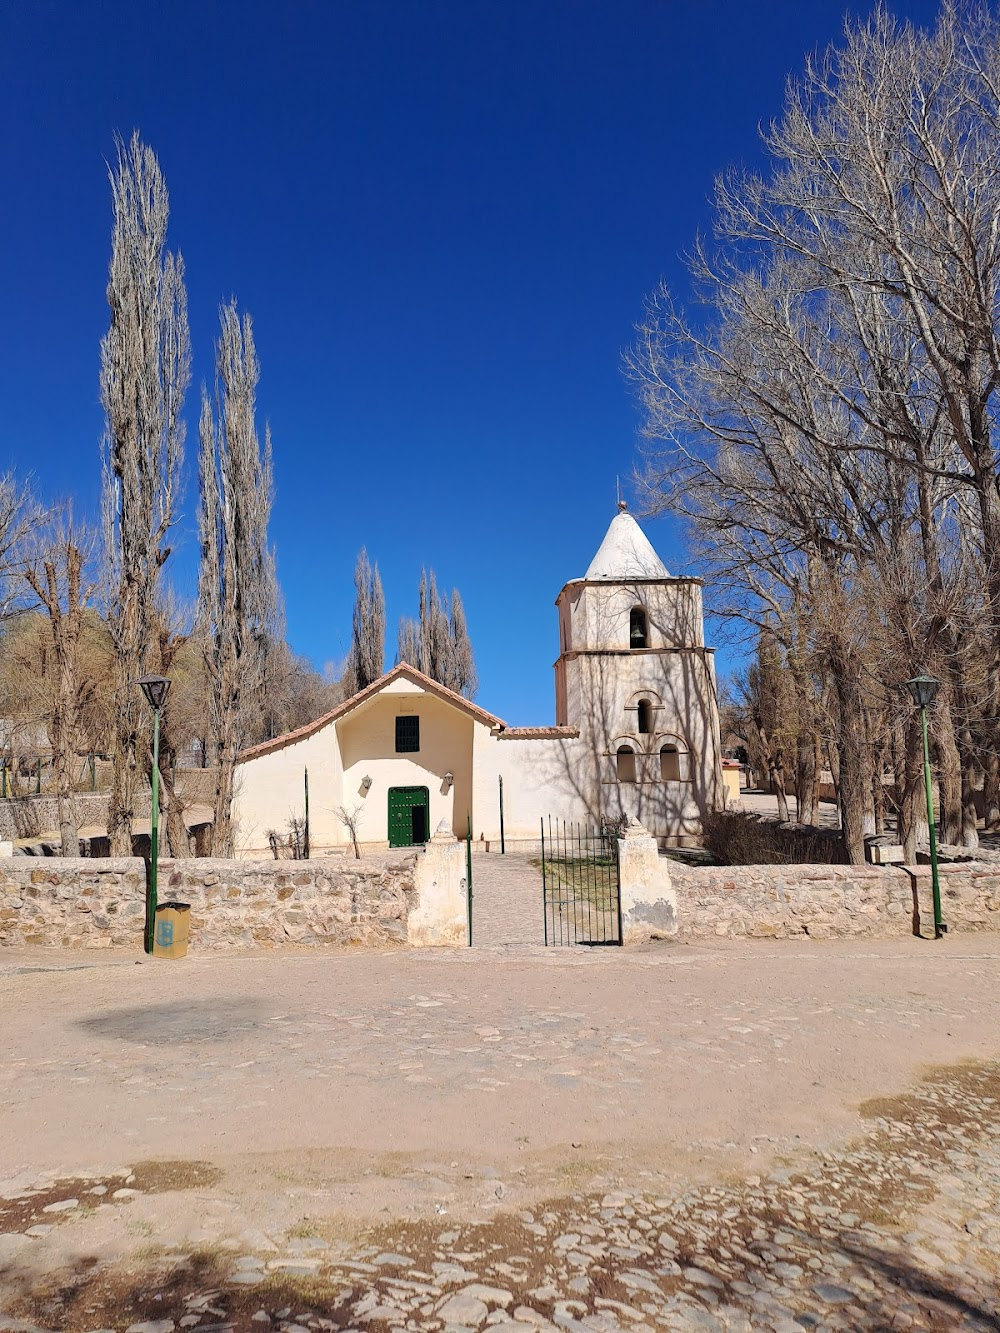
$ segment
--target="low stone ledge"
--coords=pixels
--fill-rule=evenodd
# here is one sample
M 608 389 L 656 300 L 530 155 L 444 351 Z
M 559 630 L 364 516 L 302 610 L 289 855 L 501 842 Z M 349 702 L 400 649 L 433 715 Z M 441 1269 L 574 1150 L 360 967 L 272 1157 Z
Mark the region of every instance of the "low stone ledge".
M 902 937 L 914 933 L 918 919 L 924 933 L 931 932 L 933 921 L 930 866 L 812 866 L 691 867 L 671 865 L 671 880 L 677 896 L 679 933 L 686 938 L 715 937 L 793 938 Z M 939 869 L 945 919 L 951 931 L 1000 930 L 1000 866 L 977 862 L 951 863 Z
M 382 946 L 406 942 L 406 923 L 414 897 L 414 857 L 405 857 L 385 866 L 335 865 L 328 860 L 293 863 L 268 860 L 166 859 L 159 861 L 159 901 L 180 900 L 191 905 L 190 948 L 192 952 L 296 944 Z M 42 946 L 84 948 L 141 947 L 145 914 L 146 864 L 139 858 L 53 858 L 40 867 L 37 861 L 16 859 L 4 862 L 0 880 L 0 947 Z

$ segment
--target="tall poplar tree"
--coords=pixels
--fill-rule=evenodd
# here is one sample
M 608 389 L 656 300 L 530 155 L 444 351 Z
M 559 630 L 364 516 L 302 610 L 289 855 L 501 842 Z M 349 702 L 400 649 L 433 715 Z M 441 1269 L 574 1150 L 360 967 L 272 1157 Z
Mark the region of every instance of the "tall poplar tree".
M 232 808 L 234 771 L 238 754 L 254 733 L 264 707 L 267 662 L 277 638 L 279 603 L 273 553 L 266 542 L 273 495 L 270 427 L 266 426 L 262 449 L 255 422 L 259 368 L 249 314 L 240 317 L 234 300 L 220 309 L 221 332 L 216 347 L 215 411 L 205 388 L 202 394 L 199 461 L 201 563 L 199 577 L 199 608 L 211 694 L 211 747 L 218 759 L 211 849 L 214 855 L 233 854 Z
M 447 597 L 438 592 L 434 571 L 422 570 L 418 595 L 418 619 L 404 617 L 400 620 L 398 635 L 397 662 L 408 662 L 433 679 L 470 699 L 474 697 L 478 683 L 472 647 L 468 634 L 463 605 L 457 589 L 453 589 L 450 606 Z
M 356 592 L 352 621 L 352 642 L 344 683 L 350 694 L 366 688 L 384 673 L 386 617 L 383 588 L 377 564 L 373 568 L 363 547 L 357 559 L 354 576 Z
M 173 523 L 186 428 L 181 413 L 190 377 L 190 348 L 183 260 L 166 249 L 169 198 L 157 157 L 135 132 L 128 144 L 117 141 L 117 164 L 110 172 L 113 208 L 112 248 L 107 293 L 112 318 L 101 348 L 100 392 L 105 416 L 103 502 L 104 545 L 108 570 L 108 622 L 114 649 L 115 701 L 111 743 L 112 777 L 108 829 L 113 855 L 131 855 L 134 809 L 148 726 L 147 710 L 135 682 L 148 669 L 152 620 L 161 570 L 170 553 L 166 538 Z

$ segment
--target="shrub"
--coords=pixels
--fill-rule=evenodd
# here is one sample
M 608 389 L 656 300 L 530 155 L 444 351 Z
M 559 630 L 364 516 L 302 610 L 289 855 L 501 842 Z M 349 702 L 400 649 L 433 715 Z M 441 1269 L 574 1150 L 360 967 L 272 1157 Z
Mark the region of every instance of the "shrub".
M 840 835 L 836 831 L 792 827 L 749 813 L 709 813 L 703 820 L 705 846 L 720 864 L 733 865 L 776 864 L 846 864 L 847 860 Z

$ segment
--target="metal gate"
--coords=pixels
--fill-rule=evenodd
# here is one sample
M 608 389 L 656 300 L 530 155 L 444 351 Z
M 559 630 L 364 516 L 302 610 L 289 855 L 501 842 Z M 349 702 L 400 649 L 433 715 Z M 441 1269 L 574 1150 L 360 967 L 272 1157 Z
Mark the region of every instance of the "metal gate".
M 471 947 L 473 942 L 473 883 L 472 860 L 472 837 L 471 816 L 467 816 L 466 862 L 467 923 L 468 946 Z
M 573 945 L 620 945 L 622 940 L 620 892 L 617 837 L 614 830 L 595 830 L 558 821 L 554 825 L 551 816 L 547 822 L 543 819 L 541 831 L 545 945 L 550 946 Z

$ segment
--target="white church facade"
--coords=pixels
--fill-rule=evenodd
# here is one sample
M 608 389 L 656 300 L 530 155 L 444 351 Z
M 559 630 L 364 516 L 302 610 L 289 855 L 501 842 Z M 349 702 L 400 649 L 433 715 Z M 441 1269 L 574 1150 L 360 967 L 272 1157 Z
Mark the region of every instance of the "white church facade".
M 234 808 L 240 854 L 267 855 L 269 830 L 284 831 L 291 816 L 303 817 L 306 770 L 310 797 L 310 837 L 313 853 L 348 847 L 350 836 L 337 811 L 358 812 L 357 839 L 368 847 L 424 844 L 442 823 L 459 837 L 499 845 L 502 823 L 507 846 L 537 841 L 542 818 L 598 826 L 602 821 L 634 816 L 665 846 L 697 839 L 703 814 L 724 805 L 716 684 L 711 650 L 705 647 L 700 579 L 671 577 L 631 514 L 618 512 L 586 574 L 567 583 L 558 596 L 559 656 L 555 664 L 556 721 L 549 727 L 515 727 L 404 663 L 309 725 L 247 750 L 239 757 Z

